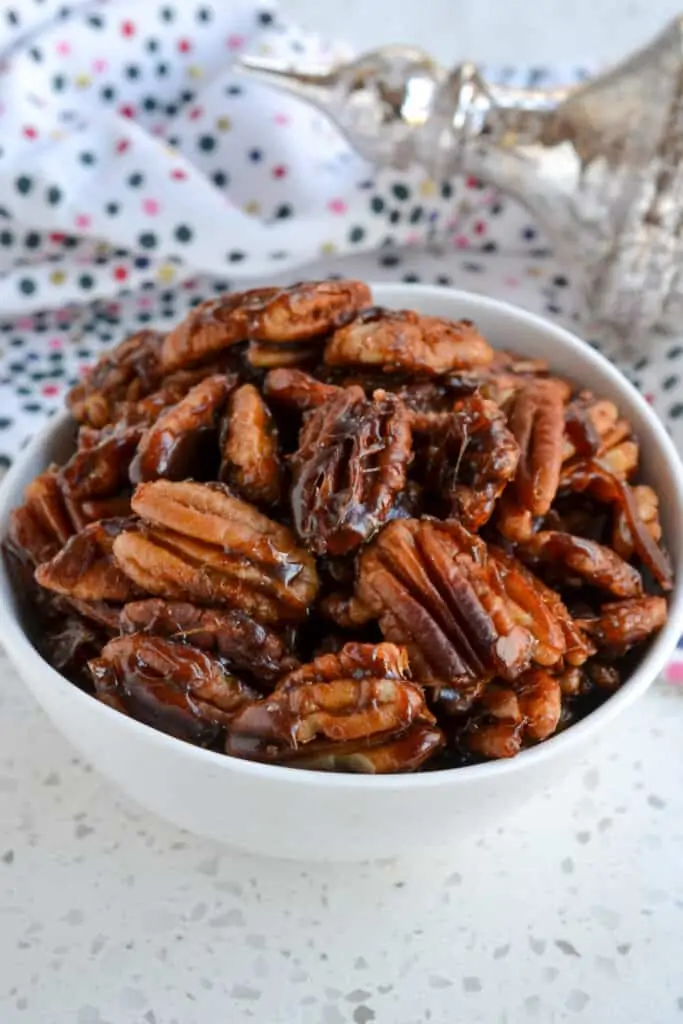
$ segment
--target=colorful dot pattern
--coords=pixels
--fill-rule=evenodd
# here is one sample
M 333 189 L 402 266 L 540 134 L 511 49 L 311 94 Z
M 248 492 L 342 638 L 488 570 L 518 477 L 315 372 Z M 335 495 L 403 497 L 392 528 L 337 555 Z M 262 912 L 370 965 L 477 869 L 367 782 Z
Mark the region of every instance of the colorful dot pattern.
M 170 325 L 205 297 L 265 280 L 288 282 L 302 277 L 356 275 L 369 280 L 419 282 L 462 288 L 506 299 L 571 326 L 578 322 L 578 299 L 567 271 L 553 255 L 541 231 L 515 203 L 475 179 L 433 181 L 417 168 L 407 172 L 374 169 L 352 152 L 335 128 L 310 108 L 238 76 L 233 65 L 239 53 L 253 52 L 302 63 L 349 56 L 349 51 L 282 22 L 271 7 L 248 0 L 219 4 L 115 0 L 105 3 L 29 0 L 5 7 L 0 34 L 0 472 L 37 429 L 62 406 L 65 392 L 106 348 L 143 325 Z M 606 351 L 653 405 L 683 449 L 683 344 L 659 337 L 648 355 Z M 499 68 L 491 76 L 512 84 L 551 84 L 584 78 L 583 69 Z M 670 682 L 683 683 L 683 645 L 667 671 Z

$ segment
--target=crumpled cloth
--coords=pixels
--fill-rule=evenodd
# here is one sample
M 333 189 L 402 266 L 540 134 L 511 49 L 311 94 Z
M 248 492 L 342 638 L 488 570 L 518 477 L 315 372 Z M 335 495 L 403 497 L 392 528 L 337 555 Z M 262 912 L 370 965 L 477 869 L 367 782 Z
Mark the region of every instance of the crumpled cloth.
M 344 43 L 328 42 L 285 21 L 274 7 L 243 0 L 220 3 L 105 0 L 65 4 L 55 0 L 18 0 L 3 9 L 0 27 L 0 472 L 47 418 L 62 407 L 65 392 L 105 349 L 146 324 L 169 326 L 200 300 L 225 290 L 337 274 L 377 281 L 411 281 L 458 287 L 511 301 L 571 326 L 578 320 L 577 298 L 567 268 L 556 260 L 538 227 L 515 202 L 475 180 L 434 181 L 418 168 L 405 172 L 374 168 L 355 154 L 333 126 L 309 107 L 239 75 L 234 62 L 241 53 L 265 54 L 303 63 L 351 55 Z M 643 355 L 609 354 L 653 404 L 683 449 L 683 402 L 680 398 L 683 339 L 656 340 Z M 490 78 L 514 84 L 565 84 L 585 76 L 582 68 L 489 68 Z M 669 666 L 673 678 L 683 681 L 683 654 Z

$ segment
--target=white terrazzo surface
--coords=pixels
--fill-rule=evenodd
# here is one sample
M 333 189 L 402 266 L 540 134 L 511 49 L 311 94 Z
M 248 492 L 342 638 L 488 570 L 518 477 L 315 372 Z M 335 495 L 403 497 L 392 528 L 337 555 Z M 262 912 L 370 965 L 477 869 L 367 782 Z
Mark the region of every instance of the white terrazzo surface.
M 0 656 L 0 1024 L 238 1024 L 253 1019 L 268 1024 L 507 1024 L 575 1021 L 579 1024 L 666 1024 L 683 1019 L 683 693 L 658 686 L 616 726 L 589 764 L 580 764 L 562 789 L 538 799 L 499 830 L 419 862 L 326 868 L 250 858 L 186 835 L 132 806 L 76 760 Z M 585 63 L 614 57 L 656 30 L 679 6 L 669 0 L 577 0 L 569 6 L 552 2 L 491 0 L 485 5 L 443 0 L 411 5 L 383 0 L 289 0 L 285 7 L 312 26 L 369 45 L 402 39 L 428 46 L 443 60 L 468 55 L 487 62 Z
M 0 1019 L 3 1024 L 234 1024 L 253 1019 L 270 1024 L 504 1024 L 574 1022 L 578 1024 L 663 1024 L 683 1019 L 682 941 L 683 927 L 683 693 L 659 685 L 619 722 L 589 764 L 581 763 L 563 787 L 538 799 L 498 830 L 416 862 L 324 867 L 248 857 L 197 839 L 159 821 L 117 795 L 73 755 L 2 659 L 0 665 Z

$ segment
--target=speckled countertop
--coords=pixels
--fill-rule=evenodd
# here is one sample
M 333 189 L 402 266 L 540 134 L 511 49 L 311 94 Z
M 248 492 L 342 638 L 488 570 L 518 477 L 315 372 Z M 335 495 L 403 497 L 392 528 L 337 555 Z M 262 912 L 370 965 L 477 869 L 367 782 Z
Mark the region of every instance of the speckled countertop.
M 515 1024 L 526 1021 L 655 1024 L 683 1021 L 683 758 L 683 691 L 659 684 L 619 721 L 588 764 L 581 762 L 563 787 L 538 798 L 501 829 L 455 846 L 447 854 L 401 863 L 326 867 L 247 857 L 184 833 L 135 808 L 80 762 L 37 707 L 4 658 L 0 658 L 0 1021 L 4 1024 L 236 1024 L 253 1019 L 271 1024 Z

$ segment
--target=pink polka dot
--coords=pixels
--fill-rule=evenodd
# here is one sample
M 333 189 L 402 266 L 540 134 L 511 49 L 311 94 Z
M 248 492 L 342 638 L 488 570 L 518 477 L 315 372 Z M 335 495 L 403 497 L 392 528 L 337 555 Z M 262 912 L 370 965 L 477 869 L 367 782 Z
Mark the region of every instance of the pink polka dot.
M 121 139 L 117 140 L 116 147 L 116 152 L 119 154 L 123 154 L 129 149 L 131 144 L 129 139 Z
M 481 182 L 476 177 L 470 176 L 466 180 L 466 188 L 478 188 Z
M 48 347 L 52 350 L 56 351 L 60 351 L 63 347 L 62 341 L 58 336 L 49 340 Z
M 227 38 L 226 43 L 228 49 L 233 50 L 239 50 L 244 44 L 246 38 L 242 35 L 236 34 L 232 34 Z
M 151 298 L 147 296 L 141 296 L 137 301 L 138 308 L 143 309 L 150 309 L 153 303 Z
M 106 308 L 107 313 L 114 316 L 118 315 L 120 311 L 120 305 L 117 303 L 109 303 Z
M 486 229 L 486 223 L 482 221 L 475 222 L 474 229 L 475 233 L 478 235 L 485 233 Z
M 407 235 L 405 239 L 405 244 L 410 246 L 419 244 L 422 240 L 420 234 L 415 232 Z
M 187 177 L 187 173 L 183 169 L 179 168 L 175 168 L 171 170 L 171 178 L 175 180 L 185 180 Z
M 508 287 L 515 288 L 519 286 L 520 282 L 518 278 L 514 276 L 506 276 L 504 279 L 504 284 Z
M 16 320 L 16 325 L 18 329 L 23 330 L 31 330 L 34 326 L 34 322 L 32 317 L 23 317 Z
M 56 385 L 52 384 L 43 386 L 42 391 L 43 396 L 48 397 L 54 396 L 59 393 L 59 389 Z
M 190 120 L 197 120 L 202 117 L 204 112 L 202 106 L 194 106 L 190 111 L 188 116 Z
M 179 52 L 183 53 L 187 53 L 191 51 L 192 47 L 191 42 L 187 39 L 182 39 L 178 41 L 177 46 Z
M 92 61 L 92 68 L 93 72 L 98 73 L 105 72 L 108 68 L 108 60 L 101 58 L 99 58 Z
M 119 107 L 119 114 L 124 117 L 132 119 L 135 115 L 135 109 L 132 105 L 126 104 Z
M 55 315 L 57 322 L 61 324 L 69 324 L 72 318 L 72 314 L 70 310 L 67 309 L 57 310 Z
M 157 200 L 152 198 L 148 198 L 143 200 L 142 206 L 145 213 L 151 216 L 154 216 L 159 213 L 160 205 Z
M 272 173 L 273 177 L 277 178 L 281 178 L 285 177 L 287 173 L 287 169 L 285 165 L 277 165 L 273 168 Z
M 79 365 L 78 370 L 78 374 L 82 377 L 86 375 L 89 371 L 92 365 L 88 363 Z
M 88 229 L 91 224 L 91 217 L 86 214 L 78 214 L 75 218 L 75 224 L 77 228 L 82 229 Z
M 32 140 L 37 138 L 38 134 L 37 130 L 32 126 L 25 126 L 23 129 L 23 135 L 27 138 Z
M 290 116 L 285 113 L 276 113 L 273 118 L 274 123 L 278 125 L 282 126 L 286 125 L 290 123 Z
M 468 238 L 463 235 L 458 235 L 453 238 L 454 245 L 458 248 L 468 248 L 470 243 Z
M 679 684 L 683 684 L 683 662 L 675 661 L 668 665 L 665 671 L 666 678 L 668 682 Z
M 165 131 L 165 125 L 160 123 L 152 126 L 150 130 L 152 135 L 159 136 L 163 136 Z
M 342 214 L 346 213 L 348 207 L 346 201 L 340 198 L 334 198 L 329 201 L 327 205 L 330 212 L 337 214 Z
M 68 55 L 71 51 L 71 47 L 68 41 L 64 40 L 57 42 L 56 51 L 59 55 L 64 56 Z
M 645 393 L 643 397 L 644 397 L 646 401 L 650 404 L 654 404 L 654 395 L 651 393 Z

